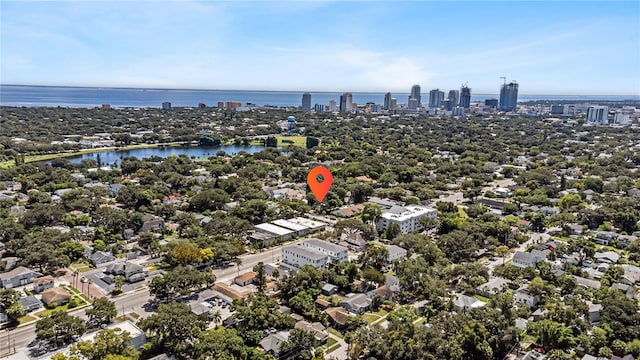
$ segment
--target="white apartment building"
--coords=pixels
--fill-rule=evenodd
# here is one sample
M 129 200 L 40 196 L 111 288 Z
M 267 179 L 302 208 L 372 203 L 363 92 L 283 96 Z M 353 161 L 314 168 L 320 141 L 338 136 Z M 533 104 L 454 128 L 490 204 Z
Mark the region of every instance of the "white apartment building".
M 327 256 L 333 261 L 337 263 L 343 262 L 348 260 L 348 248 L 340 245 L 335 244 L 315 238 L 311 238 L 302 242 L 301 246 L 313 251 Z
M 609 106 L 590 106 L 587 110 L 585 121 L 589 123 L 604 124 L 608 124 L 608 120 Z
M 435 219 L 437 218 L 437 209 L 414 205 L 410 205 L 405 207 L 395 206 L 388 210 L 384 211 L 376 224 L 376 229 L 381 230 L 385 229 L 392 223 L 398 224 L 402 233 L 409 233 L 424 230 L 419 220 L 425 217 L 429 217 Z
M 282 262 L 295 268 L 300 269 L 306 265 L 310 265 L 316 268 L 323 268 L 329 260 L 328 256 L 311 250 L 305 247 L 298 245 L 293 245 L 282 248 Z

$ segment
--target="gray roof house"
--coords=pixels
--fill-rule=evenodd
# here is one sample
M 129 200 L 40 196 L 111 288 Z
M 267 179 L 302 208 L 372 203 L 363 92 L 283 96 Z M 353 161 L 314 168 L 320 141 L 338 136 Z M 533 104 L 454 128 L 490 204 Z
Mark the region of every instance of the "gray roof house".
M 25 312 L 30 312 L 36 310 L 40 308 L 42 304 L 40 300 L 39 300 L 33 296 L 28 296 L 18 299 L 18 301 L 22 306 Z
M 342 307 L 350 312 L 361 314 L 368 310 L 372 304 L 372 300 L 363 293 L 356 294 L 352 293 L 346 296 L 339 304 Z
M 395 245 L 389 245 L 387 248 L 389 254 L 388 257 L 388 263 L 392 263 L 394 260 L 399 259 L 406 258 L 407 256 L 407 250 Z
M 37 278 L 43 275 L 35 271 L 29 269 L 23 266 L 20 266 L 10 271 L 0 274 L 0 287 L 6 289 L 10 289 L 16 287 L 25 285 L 30 283 L 36 278 Z
M 603 307 L 601 304 L 590 304 L 588 309 L 589 315 L 589 323 L 593 325 L 600 322 L 600 313 Z
M 268 335 L 259 342 L 260 346 L 264 349 L 265 352 L 273 354 L 277 358 L 279 355 L 280 347 L 284 342 L 288 341 L 290 333 L 287 331 L 281 331 L 276 333 Z
M 518 251 L 514 254 L 512 261 L 513 265 L 523 268 L 530 267 L 536 267 L 537 263 L 546 259 L 546 253 L 542 251 L 534 249 L 529 253 Z
M 578 285 L 587 288 L 597 289 L 601 287 L 601 285 L 600 281 L 593 280 L 573 275 L 576 280 Z
M 475 298 L 464 295 L 459 295 L 453 302 L 453 307 L 454 311 L 459 312 L 463 312 L 475 308 L 482 307 L 486 305 L 486 303 L 482 301 Z
M 599 244 L 604 245 L 609 245 L 611 241 L 615 240 L 618 238 L 618 234 L 616 232 L 610 231 L 596 231 L 594 241 Z
M 499 277 L 490 280 L 484 284 L 480 285 L 477 289 L 478 294 L 485 296 L 491 296 L 496 295 L 497 292 L 500 292 L 507 287 L 510 282 L 509 280 Z
M 116 260 L 116 257 L 114 256 L 109 252 L 99 251 L 94 252 L 90 257 L 89 255 L 89 259 L 93 264 L 94 266 L 98 267 L 102 265 L 103 266 L 108 263 L 112 262 Z
M 616 252 L 610 251 L 604 251 L 606 252 L 601 252 L 595 253 L 594 258 L 597 262 L 604 263 L 613 264 L 617 263 L 620 257 Z
M 131 283 L 139 281 L 144 280 L 145 276 L 143 267 L 130 261 L 124 262 L 119 262 L 111 264 L 107 266 L 104 272 L 111 275 L 118 276 L 124 276 L 126 281 Z

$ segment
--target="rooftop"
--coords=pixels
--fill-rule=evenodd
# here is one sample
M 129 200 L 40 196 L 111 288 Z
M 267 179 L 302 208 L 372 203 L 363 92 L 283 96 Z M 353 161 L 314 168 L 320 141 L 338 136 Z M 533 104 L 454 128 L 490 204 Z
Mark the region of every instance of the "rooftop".
M 262 224 L 255 225 L 255 228 L 260 230 L 281 236 L 289 235 L 293 233 L 293 231 L 270 223 L 264 223 Z
M 412 218 L 417 217 L 423 216 L 431 213 L 435 213 L 438 211 L 436 209 L 420 206 L 414 205 L 410 205 L 405 207 L 395 206 L 388 210 L 383 212 L 381 216 L 382 218 L 391 220 L 404 221 Z
M 330 242 L 321 240 L 316 238 L 309 238 L 302 243 L 307 244 L 311 246 L 323 248 L 323 249 L 337 253 L 348 250 L 347 248 L 340 245 L 334 244 Z
M 292 246 L 288 246 L 283 248 L 283 252 L 286 250 L 293 253 L 303 256 L 307 258 L 315 260 L 319 260 L 324 258 L 327 256 L 307 249 L 302 246 L 298 245 L 294 245 Z

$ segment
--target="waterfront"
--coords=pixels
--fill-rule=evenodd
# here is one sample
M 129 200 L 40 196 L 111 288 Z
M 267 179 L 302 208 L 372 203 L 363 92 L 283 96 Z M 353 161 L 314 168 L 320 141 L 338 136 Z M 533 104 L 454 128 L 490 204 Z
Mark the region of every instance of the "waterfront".
M 171 155 L 179 156 L 184 154 L 190 158 L 206 158 L 216 156 L 221 150 L 227 155 L 235 155 L 241 152 L 254 153 L 264 150 L 266 147 L 256 145 L 248 146 L 224 145 L 219 147 L 207 146 L 181 146 L 140 148 L 124 150 L 112 150 L 102 151 L 98 149 L 94 152 L 75 155 L 73 156 L 61 157 L 73 163 L 79 163 L 85 160 L 89 160 L 100 161 L 101 164 L 110 165 L 115 163 L 119 164 L 122 159 L 129 157 L 135 157 L 139 159 L 154 157 L 158 157 L 165 158 Z
M 159 108 L 163 102 L 168 101 L 174 106 L 181 107 L 197 107 L 201 101 L 208 106 L 217 106 L 217 101 L 237 101 L 243 104 L 250 103 L 258 105 L 269 105 L 279 107 L 300 106 L 303 91 L 263 91 L 164 89 L 75 87 L 0 85 L 0 106 L 23 106 L 27 107 L 50 106 L 73 107 L 96 107 L 102 104 L 109 104 L 113 107 L 146 107 Z M 518 101 L 523 102 L 537 100 L 592 101 L 600 100 L 605 101 L 640 100 L 639 95 L 535 95 L 519 94 Z M 384 92 L 353 92 L 353 101 L 359 104 L 370 102 L 382 104 L 384 100 Z M 311 91 L 311 103 L 327 105 L 333 100 L 339 103 L 341 92 L 315 92 Z M 483 101 L 488 98 L 499 98 L 498 94 L 481 94 L 472 92 L 471 101 Z M 397 99 L 399 103 L 406 103 L 409 93 L 401 92 L 392 92 L 392 96 Z M 427 89 L 423 88 L 423 97 L 428 98 Z

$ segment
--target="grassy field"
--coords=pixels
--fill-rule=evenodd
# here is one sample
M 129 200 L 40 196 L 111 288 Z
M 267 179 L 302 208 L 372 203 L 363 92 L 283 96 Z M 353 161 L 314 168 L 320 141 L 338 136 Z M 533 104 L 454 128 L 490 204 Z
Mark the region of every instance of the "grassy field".
M 15 164 L 14 160 L 6 160 L 8 161 L 4 161 L 0 162 L 0 169 L 3 168 L 8 168 L 14 166 Z
M 335 328 L 328 328 L 327 331 L 331 334 L 342 339 L 344 336 L 339 331 L 334 329 Z
M 69 269 L 73 271 L 77 270 L 79 272 L 85 272 L 91 270 L 92 268 L 90 265 L 85 263 L 80 262 L 78 263 L 70 264 Z
M 374 313 L 367 312 L 362 315 L 362 317 L 369 325 L 371 324 L 377 320 L 379 320 L 381 317 Z
M 276 137 L 278 142 L 278 146 L 286 146 L 290 145 L 302 147 L 306 147 L 306 139 L 308 139 L 304 136 L 279 136 L 277 137 Z M 284 142 L 283 140 L 291 141 L 293 143 Z
M 20 325 L 26 323 L 36 320 L 38 319 L 34 316 L 30 315 L 26 315 L 18 319 L 18 321 Z

